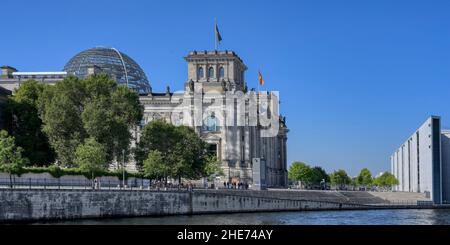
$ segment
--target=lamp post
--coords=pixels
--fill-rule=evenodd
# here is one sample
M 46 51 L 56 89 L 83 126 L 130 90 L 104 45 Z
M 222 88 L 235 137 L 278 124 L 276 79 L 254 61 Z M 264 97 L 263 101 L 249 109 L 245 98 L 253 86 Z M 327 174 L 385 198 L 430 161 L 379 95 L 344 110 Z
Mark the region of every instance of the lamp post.
M 125 150 L 122 150 L 123 159 L 121 160 L 123 160 L 122 163 L 123 177 L 122 175 L 123 179 L 122 181 L 123 183 L 123 188 L 125 188 L 125 165 L 124 156 Z

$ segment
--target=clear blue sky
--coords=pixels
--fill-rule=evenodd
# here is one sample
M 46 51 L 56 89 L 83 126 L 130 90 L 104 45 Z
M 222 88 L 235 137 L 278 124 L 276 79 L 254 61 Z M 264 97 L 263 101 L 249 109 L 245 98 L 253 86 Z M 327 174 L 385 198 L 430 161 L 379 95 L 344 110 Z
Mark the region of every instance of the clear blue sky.
M 256 87 L 258 68 L 263 72 L 268 89 L 280 91 L 282 111 L 286 116 L 290 130 L 288 142 L 288 161 L 300 160 L 310 164 L 323 166 L 327 171 L 342 168 L 355 176 L 362 167 L 368 167 L 375 173 L 390 169 L 389 156 L 430 114 L 442 116 L 444 126 L 450 127 L 450 1 L 426 0 L 320 1 L 241 1 L 237 0 L 217 1 L 139 1 L 135 0 L 109 1 L 82 0 L 66 1 L 41 1 L 3 0 L 1 4 L 0 64 L 11 65 L 23 71 L 48 71 L 61 70 L 66 62 L 79 51 L 99 45 L 116 47 L 136 60 L 145 71 L 155 91 L 164 91 L 167 84 L 174 89 L 181 89 L 187 73 L 186 64 L 182 58 L 191 50 L 214 49 L 214 17 L 218 18 L 223 41 L 221 48 L 236 51 L 248 65 L 247 84 Z

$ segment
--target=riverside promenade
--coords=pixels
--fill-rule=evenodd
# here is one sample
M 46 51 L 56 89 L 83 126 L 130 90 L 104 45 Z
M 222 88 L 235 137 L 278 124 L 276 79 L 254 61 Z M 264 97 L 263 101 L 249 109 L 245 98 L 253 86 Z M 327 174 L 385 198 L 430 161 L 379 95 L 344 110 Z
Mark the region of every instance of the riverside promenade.
M 91 218 L 137 217 L 173 215 L 185 215 L 223 213 L 256 212 L 326 210 L 353 210 L 423 208 L 448 208 L 448 206 L 437 206 L 427 201 L 425 197 L 417 193 L 376 193 L 357 191 L 310 191 L 288 190 L 279 189 L 262 191 L 244 190 L 214 190 L 196 189 L 187 191 L 183 189 L 179 190 L 125 189 L 80 189 L 2 188 L 0 192 L 0 222 L 6 223 L 15 222 L 29 222 L 47 220 L 61 220 Z

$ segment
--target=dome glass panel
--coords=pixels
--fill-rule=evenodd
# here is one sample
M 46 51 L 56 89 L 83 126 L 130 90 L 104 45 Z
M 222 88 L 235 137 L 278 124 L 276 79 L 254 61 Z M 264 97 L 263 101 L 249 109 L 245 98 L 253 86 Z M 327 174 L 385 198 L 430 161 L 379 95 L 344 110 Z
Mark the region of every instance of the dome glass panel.
M 74 75 L 81 78 L 85 78 L 89 74 L 88 69 L 94 69 L 98 73 L 105 73 L 120 84 L 128 85 L 129 88 L 140 93 L 149 93 L 151 89 L 149 82 L 144 72 L 136 62 L 127 55 L 113 48 L 108 48 L 98 47 L 83 51 L 74 56 L 64 67 L 64 70 L 70 75 Z

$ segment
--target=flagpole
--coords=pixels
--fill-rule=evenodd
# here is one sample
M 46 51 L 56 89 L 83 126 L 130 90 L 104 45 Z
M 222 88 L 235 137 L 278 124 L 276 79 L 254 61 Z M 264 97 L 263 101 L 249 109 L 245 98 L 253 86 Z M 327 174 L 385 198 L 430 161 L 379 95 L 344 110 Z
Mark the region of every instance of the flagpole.
M 261 76 L 261 73 L 259 69 L 258 72 L 258 95 L 260 92 L 260 88 L 261 82 L 259 76 Z
M 214 37 L 215 41 L 215 48 L 216 52 L 218 48 L 217 45 L 218 47 L 217 42 L 217 32 L 216 34 L 217 30 L 217 18 L 215 18 L 214 34 L 215 38 Z
M 258 85 L 257 98 L 256 96 L 257 100 L 257 126 L 259 129 L 260 123 L 260 117 L 259 119 L 260 109 L 261 99 L 260 94 L 261 96 L 260 92 L 260 88 L 261 84 L 260 79 L 261 73 L 259 69 L 258 71 Z
M 259 75 L 260 77 L 261 73 L 259 69 L 258 71 L 258 84 L 257 99 L 257 110 L 258 118 L 259 118 L 260 106 L 260 82 L 261 84 L 260 80 Z M 259 120 L 258 121 L 257 125 L 259 125 Z
M 260 81 L 258 81 L 258 95 L 260 91 Z

